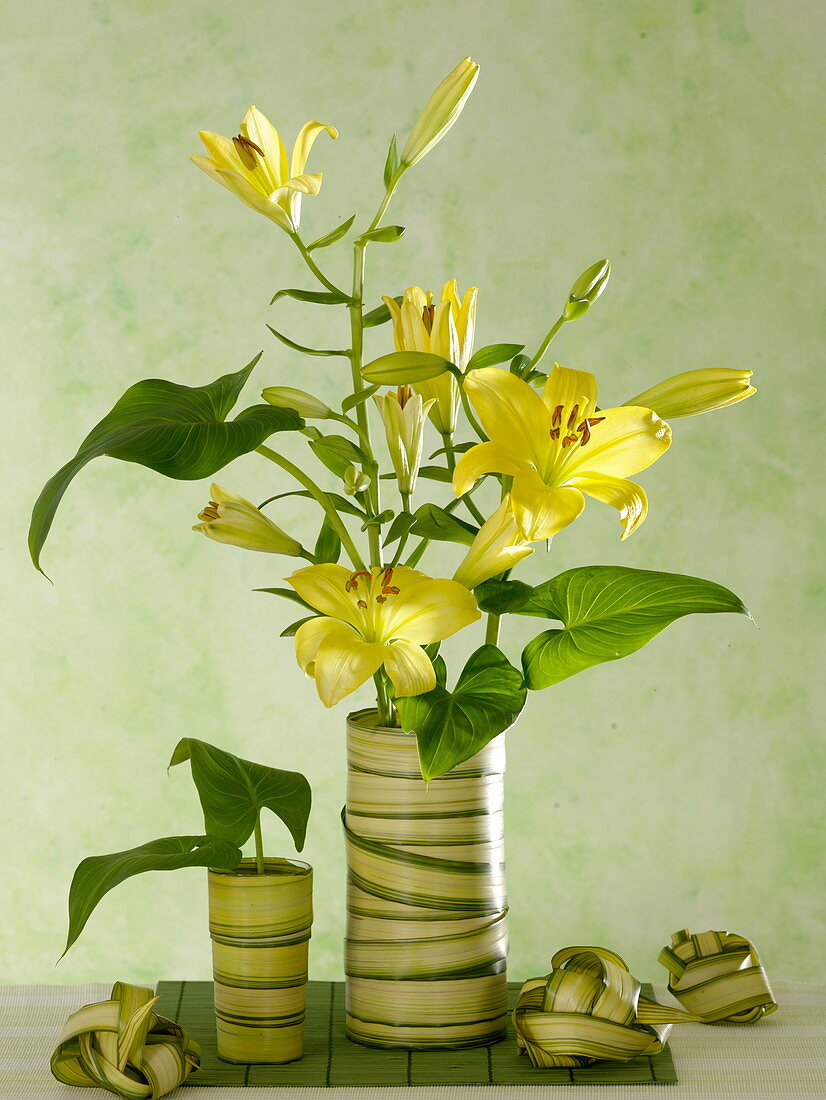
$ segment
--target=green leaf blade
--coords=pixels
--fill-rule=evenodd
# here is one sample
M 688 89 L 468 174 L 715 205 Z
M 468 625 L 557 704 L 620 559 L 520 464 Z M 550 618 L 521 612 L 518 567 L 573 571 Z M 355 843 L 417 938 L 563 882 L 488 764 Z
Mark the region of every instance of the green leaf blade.
M 303 848 L 311 803 L 311 791 L 307 779 L 300 773 L 272 768 L 235 756 L 197 739 L 184 737 L 175 748 L 170 763 L 170 768 L 188 759 L 204 814 L 206 829 L 209 835 L 226 840 L 240 848 L 252 834 L 261 809 L 268 808 L 279 817 L 291 833 L 298 852 Z
M 512 359 L 522 351 L 525 345 L 505 343 L 488 345 L 477 350 L 473 355 L 467 365 L 466 371 L 494 366 Z
M 522 660 L 527 686 L 533 690 L 548 687 L 596 665 L 624 657 L 638 650 L 674 621 L 689 614 L 734 613 L 750 616 L 747 608 L 736 595 L 719 584 L 688 576 L 610 566 L 591 566 L 570 570 L 535 588 L 532 595 L 515 613 L 558 620 L 564 625 L 541 633 L 524 648 Z
M 472 544 L 479 529 L 473 525 L 460 519 L 437 505 L 427 503 L 420 506 L 415 513 L 415 521 L 410 530 L 412 534 L 434 540 L 453 542 L 468 546 Z
M 318 249 L 328 247 L 336 243 L 346 235 L 355 220 L 355 214 L 334 229 L 306 246 L 308 253 Z
M 69 892 L 69 929 L 64 955 L 82 932 L 91 914 L 105 894 L 127 879 L 141 873 L 159 870 L 175 870 L 185 867 L 211 867 L 230 871 L 240 862 L 242 855 L 239 847 L 224 839 L 208 836 L 181 836 L 161 838 L 122 852 L 85 858 L 76 868 Z
M 452 692 L 440 683 L 431 691 L 418 696 L 395 699 L 404 731 L 416 734 L 422 775 L 425 780 L 435 779 L 445 774 L 458 764 L 472 757 L 494 738 L 512 726 L 524 706 L 527 694 L 521 673 L 509 663 L 497 646 L 486 644 L 471 654 Z
M 82 442 L 75 457 L 65 464 L 45 485 L 34 505 L 29 533 L 29 547 L 33 563 L 41 571 L 40 556 L 60 502 L 75 476 L 93 459 L 104 456 L 142 465 L 175 480 L 198 480 L 212 475 L 233 459 L 251 451 L 276 431 L 301 429 L 305 422 L 292 410 L 261 404 L 245 409 L 232 421 L 225 421 L 259 357 L 260 353 L 248 366 L 203 387 L 190 387 L 158 379 L 147 379 L 130 387 Z

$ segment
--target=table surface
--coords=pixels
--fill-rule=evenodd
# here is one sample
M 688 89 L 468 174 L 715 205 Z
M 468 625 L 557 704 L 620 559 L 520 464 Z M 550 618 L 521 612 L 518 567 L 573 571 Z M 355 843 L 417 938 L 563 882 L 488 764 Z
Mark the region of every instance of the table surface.
M 786 982 L 771 982 L 780 1008 L 754 1026 L 676 1024 L 669 1039 L 680 1082 L 670 1085 L 598 1085 L 397 1087 L 316 1089 L 303 1087 L 265 1087 L 255 1090 L 258 1097 L 282 1100 L 365 1100 L 500 1100 L 505 1097 L 532 1100 L 554 1096 L 575 1100 L 653 1100 L 662 1093 L 663 1100 L 802 1100 L 826 1097 L 826 986 Z M 70 1100 L 74 1096 L 92 1098 L 93 1090 L 77 1091 L 56 1081 L 49 1072 L 49 1059 L 65 1019 L 82 1005 L 109 998 L 112 983 L 62 986 L 0 986 L 0 1100 Z M 250 1088 L 214 1088 L 189 1086 L 174 1093 L 176 1100 L 249 1100 Z M 662 986 L 653 987 L 662 1003 L 674 1003 Z M 95 1097 L 112 1095 L 100 1090 L 94 1090 Z

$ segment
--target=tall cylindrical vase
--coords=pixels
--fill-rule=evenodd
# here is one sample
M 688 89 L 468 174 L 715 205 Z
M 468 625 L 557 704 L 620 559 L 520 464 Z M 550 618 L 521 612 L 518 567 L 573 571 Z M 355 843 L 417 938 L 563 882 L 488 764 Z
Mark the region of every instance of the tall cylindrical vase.
M 245 859 L 232 871 L 209 870 L 209 925 L 212 942 L 215 1008 L 218 1056 L 224 1061 L 243 1063 L 285 1063 L 302 1057 L 309 941 L 312 921 L 312 868 L 298 861 L 267 858 L 263 875 L 257 872 L 255 859 Z
M 344 822 L 348 869 L 347 927 L 345 945 L 347 1037 L 369 1045 L 415 1049 L 469 1047 L 494 1043 L 504 1036 L 506 1017 L 507 914 L 504 855 L 504 734 L 494 739 L 482 751 L 441 778 L 425 783 L 421 776 L 415 736 L 377 725 L 375 712 L 365 711 L 350 715 L 347 728 L 348 782 Z

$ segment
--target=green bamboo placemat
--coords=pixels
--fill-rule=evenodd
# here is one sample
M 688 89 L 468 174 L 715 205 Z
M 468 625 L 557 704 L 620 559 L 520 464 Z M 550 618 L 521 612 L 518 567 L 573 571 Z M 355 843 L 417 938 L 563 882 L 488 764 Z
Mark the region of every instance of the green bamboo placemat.
M 242 1086 L 304 1085 L 308 1087 L 477 1084 L 670 1084 L 678 1081 L 668 1045 L 660 1054 L 617 1065 L 606 1063 L 575 1069 L 534 1070 L 526 1056 L 517 1056 L 513 1029 L 509 1023 L 506 1039 L 492 1046 L 462 1051 L 412 1052 L 369 1048 L 349 1041 L 344 1034 L 344 983 L 308 982 L 304 1058 L 282 1066 L 247 1066 L 224 1063 L 217 1059 L 211 982 L 159 982 L 158 993 L 162 996 L 156 1011 L 181 1023 L 202 1047 L 202 1069 L 188 1077 L 187 1085 L 216 1086 Z M 514 1007 L 521 985 L 509 982 L 509 1008 Z M 650 985 L 643 986 L 644 995 L 654 998 Z

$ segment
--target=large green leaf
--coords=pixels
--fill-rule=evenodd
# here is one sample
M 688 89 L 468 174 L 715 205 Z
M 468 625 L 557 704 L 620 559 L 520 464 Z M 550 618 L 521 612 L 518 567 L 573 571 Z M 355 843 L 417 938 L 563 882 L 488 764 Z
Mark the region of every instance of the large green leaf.
M 518 580 L 509 580 L 489 579 L 476 586 L 474 593 L 478 605 L 481 611 L 499 615 L 513 612 L 523 607 L 531 596 L 534 590 L 531 586 Z
M 471 654 L 452 692 L 439 683 L 432 691 L 417 696 L 395 699 L 404 731 L 416 734 L 422 775 L 425 780 L 437 778 L 477 753 L 491 740 L 513 724 L 524 706 L 526 691 L 521 673 L 509 663 L 497 646 L 486 644 Z
M 268 808 L 280 818 L 288 828 L 299 851 L 303 848 L 311 803 L 311 787 L 303 774 L 272 768 L 240 758 L 194 738 L 183 738 L 176 747 L 170 761 L 170 767 L 189 759 L 204 814 L 206 830 L 210 835 L 224 839 L 240 847 L 252 834 L 262 808 Z
M 81 469 L 92 460 L 103 455 L 146 466 L 172 479 L 195 480 L 210 476 L 237 456 L 250 452 L 274 432 L 301 428 L 305 422 L 292 410 L 261 404 L 243 410 L 231 423 L 224 421 L 261 354 L 237 373 L 226 375 L 203 387 L 189 387 L 158 379 L 144 380 L 130 387 L 83 441 L 76 455 L 47 482 L 34 505 L 29 534 L 29 548 L 35 566 L 40 569 L 40 555 L 58 506 L 69 484 Z
M 79 864 L 73 876 L 69 894 L 69 930 L 64 955 L 81 933 L 94 909 L 106 893 L 128 878 L 147 871 L 171 870 L 195 866 L 230 870 L 238 864 L 242 857 L 241 849 L 226 840 L 208 836 L 177 836 L 154 840 L 129 850 L 105 855 L 88 857 Z
M 748 610 L 737 596 L 719 584 L 688 576 L 611 566 L 588 566 L 567 571 L 535 588 L 531 598 L 517 610 L 518 614 L 556 619 L 563 623 L 563 628 L 545 631 L 528 644 L 521 655 L 526 682 L 530 689 L 546 688 L 595 665 L 624 657 L 639 649 L 675 620 L 688 614 L 727 612 L 749 615 Z
M 478 532 L 478 528 L 458 518 L 437 505 L 425 503 L 416 510 L 414 523 L 410 529 L 412 534 L 434 540 L 454 542 L 470 546 Z

